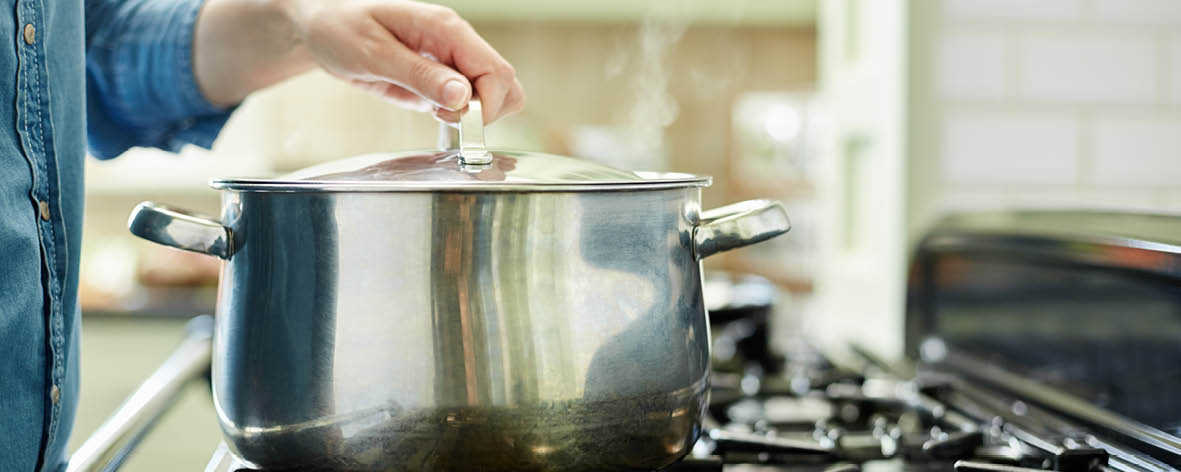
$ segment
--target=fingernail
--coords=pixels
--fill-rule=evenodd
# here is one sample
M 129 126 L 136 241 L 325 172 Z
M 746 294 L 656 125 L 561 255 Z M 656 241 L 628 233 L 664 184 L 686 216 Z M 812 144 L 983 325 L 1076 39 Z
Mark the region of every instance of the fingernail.
M 452 110 L 457 110 L 462 108 L 468 97 L 467 87 L 459 80 L 455 79 L 451 79 L 444 85 L 441 105 Z

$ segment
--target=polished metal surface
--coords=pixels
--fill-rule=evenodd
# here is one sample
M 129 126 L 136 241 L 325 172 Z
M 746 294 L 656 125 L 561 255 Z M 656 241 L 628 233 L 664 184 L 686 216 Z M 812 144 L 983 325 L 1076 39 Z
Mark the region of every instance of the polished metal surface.
M 716 253 L 763 241 L 785 233 L 790 230 L 791 225 L 786 212 L 780 202 L 767 200 L 750 200 L 706 211 L 701 214 L 702 223 L 693 233 L 695 253 L 697 258 L 701 259 Z
M 460 121 L 455 125 L 458 141 L 452 144 L 451 149 L 457 149 L 461 163 L 465 166 L 484 166 L 492 163 L 493 154 L 486 149 L 483 130 L 484 126 L 482 118 L 482 105 L 478 98 L 473 97 L 470 101 L 466 111 L 462 113 Z
M 133 209 L 128 222 L 129 230 L 137 236 L 160 244 L 185 250 L 213 255 L 226 260 L 233 252 L 230 231 L 212 218 L 153 202 L 143 202 Z
M 723 218 L 700 220 L 699 189 L 691 187 L 637 192 L 499 193 L 327 193 L 225 192 L 222 219 L 237 249 L 222 268 L 213 368 L 214 400 L 230 447 L 245 460 L 270 467 L 316 464 L 330 469 L 407 470 L 626 470 L 659 468 L 682 456 L 697 437 L 708 384 L 709 338 L 694 231 L 724 234 Z M 773 205 L 752 213 L 755 221 L 783 208 Z
M 236 455 L 259 466 L 359 470 L 601 471 L 658 469 L 684 456 L 699 434 L 709 379 L 709 329 L 702 298 L 700 258 L 783 234 L 791 227 L 778 202 L 751 201 L 701 213 L 700 190 L 710 178 L 685 174 L 629 172 L 567 157 L 515 151 L 484 151 L 477 101 L 444 151 L 365 156 L 312 167 L 278 179 L 218 179 L 211 186 L 224 190 L 222 221 L 197 218 L 160 205 L 141 203 L 131 221 L 134 233 L 159 243 L 223 257 L 213 364 L 214 401 L 225 436 Z
M 691 235 L 698 220 L 696 188 L 646 192 L 501 194 L 227 194 L 225 219 L 244 239 L 239 251 L 225 266 L 214 369 L 215 400 L 230 446 L 245 459 L 268 467 L 312 463 L 351 468 L 425 470 L 615 470 L 659 468 L 684 454 L 695 438 L 708 380 L 708 326 L 701 300 L 700 267 L 693 255 Z
M 239 178 L 215 179 L 210 184 L 217 189 L 253 191 L 403 192 L 440 191 L 546 191 L 551 192 L 633 190 L 707 186 L 711 182 L 708 177 L 677 173 L 636 172 L 617 169 L 590 161 L 542 153 L 487 148 L 484 142 L 479 100 L 473 100 L 459 122 L 441 125 L 440 140 L 441 149 L 367 155 L 325 163 L 300 170 L 275 179 Z
M 648 190 L 652 189 L 708 186 L 712 182 L 709 177 L 671 172 L 636 172 L 620 170 L 579 159 L 541 153 L 499 149 L 492 149 L 493 163 L 485 167 L 473 168 L 465 167 L 454 150 L 407 151 L 398 153 L 365 155 L 317 165 L 274 179 L 229 178 L 211 180 L 211 187 L 226 190 L 292 192 L 426 192 L 443 190 L 484 192 L 491 191 L 569 192 L 573 191 Z
M 118 469 L 131 451 L 154 424 L 169 408 L 186 385 L 210 370 L 214 321 L 209 315 L 195 317 L 188 323 L 185 338 L 173 353 L 70 457 L 66 472 L 114 471 Z

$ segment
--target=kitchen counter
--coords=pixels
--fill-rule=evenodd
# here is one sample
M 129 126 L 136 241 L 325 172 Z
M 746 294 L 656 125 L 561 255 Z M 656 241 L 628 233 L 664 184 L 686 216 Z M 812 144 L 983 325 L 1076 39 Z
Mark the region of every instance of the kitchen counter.
M 186 319 L 140 316 L 128 317 L 84 316 L 81 342 L 81 395 L 76 422 L 69 446 L 71 454 L 179 344 L 183 336 Z M 128 459 L 121 471 L 202 470 L 221 438 L 207 382 L 194 382 L 181 395 L 177 402 L 164 416 Z

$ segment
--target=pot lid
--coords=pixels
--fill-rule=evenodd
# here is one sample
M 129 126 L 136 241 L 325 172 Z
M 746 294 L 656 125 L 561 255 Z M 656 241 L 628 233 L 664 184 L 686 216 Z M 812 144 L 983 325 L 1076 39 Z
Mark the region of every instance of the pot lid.
M 478 99 L 472 99 L 457 124 L 441 124 L 440 149 L 364 155 L 316 165 L 273 179 L 226 178 L 213 180 L 210 185 L 217 189 L 264 191 L 418 191 L 452 190 L 483 191 L 511 190 L 520 191 L 554 191 L 647 189 L 710 185 L 710 177 L 680 173 L 627 171 L 580 159 L 542 153 L 488 148 L 484 147 L 482 115 Z

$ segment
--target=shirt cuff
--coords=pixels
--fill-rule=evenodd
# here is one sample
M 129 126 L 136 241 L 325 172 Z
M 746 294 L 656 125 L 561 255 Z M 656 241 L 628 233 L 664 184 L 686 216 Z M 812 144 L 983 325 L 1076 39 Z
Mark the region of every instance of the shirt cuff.
M 92 154 L 103 159 L 115 157 L 134 146 L 149 146 L 176 152 L 187 143 L 210 147 L 235 107 L 219 107 L 209 102 L 199 89 L 193 67 L 193 44 L 195 24 L 205 0 L 133 0 L 117 4 L 115 11 L 106 12 L 112 21 L 103 23 L 91 37 L 87 53 L 88 141 Z

